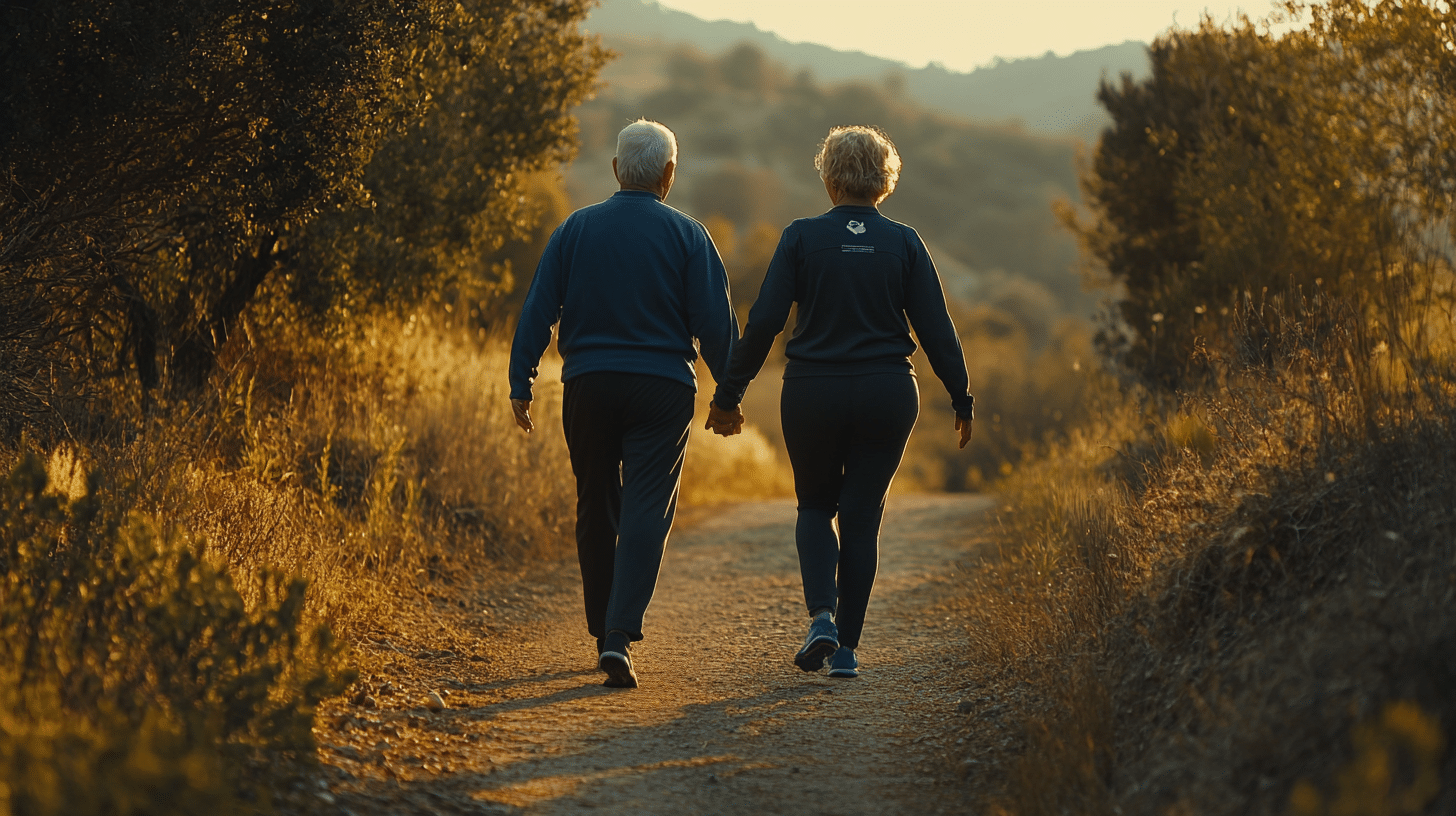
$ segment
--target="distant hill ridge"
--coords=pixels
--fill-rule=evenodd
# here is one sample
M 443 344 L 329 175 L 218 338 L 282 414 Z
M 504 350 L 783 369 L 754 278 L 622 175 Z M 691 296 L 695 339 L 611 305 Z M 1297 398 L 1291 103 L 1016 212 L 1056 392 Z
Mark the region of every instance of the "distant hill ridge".
M 963 74 L 933 64 L 915 70 L 902 63 L 857 52 L 840 51 L 812 43 L 791 43 L 750 23 L 707 21 L 687 13 L 662 7 L 656 0 L 603 0 L 584 25 L 587 30 L 601 34 L 610 47 L 616 38 L 644 38 L 689 45 L 706 53 L 717 53 L 744 42 L 754 44 L 775 60 L 797 69 L 808 68 L 819 81 L 865 80 L 879 83 L 893 77 L 920 103 L 952 115 L 987 122 L 1019 122 L 1028 132 L 1056 136 L 1073 136 L 1092 142 L 1109 121 L 1095 99 L 1097 85 L 1104 76 L 1114 79 L 1125 72 L 1141 78 L 1148 73 L 1146 44 L 1132 41 L 1060 57 L 1049 52 L 1043 57 L 1003 61 Z

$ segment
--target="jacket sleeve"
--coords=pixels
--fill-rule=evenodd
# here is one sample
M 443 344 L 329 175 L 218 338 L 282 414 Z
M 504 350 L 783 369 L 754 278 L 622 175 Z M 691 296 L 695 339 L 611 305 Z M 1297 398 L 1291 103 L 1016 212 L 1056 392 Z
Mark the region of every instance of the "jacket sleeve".
M 797 265 L 794 261 L 790 231 L 786 229 L 781 237 L 756 300 L 750 311 L 749 321 L 739 342 L 735 345 L 725 378 L 720 378 L 713 400 L 718 407 L 730 411 L 739 405 L 750 382 L 759 372 L 778 334 L 783 330 L 791 307 L 794 301 Z
M 724 264 L 706 229 L 699 227 L 699 244 L 691 254 L 686 279 L 688 326 L 692 335 L 698 339 L 701 355 L 717 383 L 721 382 L 727 371 L 729 359 L 739 332 L 737 319 L 732 307 L 728 277 Z
M 907 256 L 910 266 L 906 282 L 906 314 L 930 362 L 932 369 L 948 391 L 957 417 L 968 418 L 973 414 L 973 398 L 970 394 L 967 369 L 961 344 L 948 310 L 942 284 L 927 248 L 912 229 L 907 237 Z
M 512 342 L 509 365 L 510 399 L 532 400 L 532 387 L 538 375 L 539 361 L 550 342 L 553 328 L 559 320 L 564 299 L 565 272 L 562 247 L 564 223 L 552 235 L 543 253 L 528 291 Z

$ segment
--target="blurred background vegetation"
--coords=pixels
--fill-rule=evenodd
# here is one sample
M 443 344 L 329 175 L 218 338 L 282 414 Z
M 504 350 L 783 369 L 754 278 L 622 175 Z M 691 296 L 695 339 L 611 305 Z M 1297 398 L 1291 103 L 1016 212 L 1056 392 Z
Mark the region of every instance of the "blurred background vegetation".
M 1081 414 L 1080 374 L 1091 367 L 1092 316 L 1098 299 L 1083 286 L 1074 237 L 1057 223 L 1053 205 L 1077 197 L 1076 159 L 1080 143 L 1072 138 L 1035 135 L 1016 125 L 982 124 L 943 113 L 915 101 L 894 76 L 878 81 L 819 82 L 812 72 L 773 61 L 756 45 L 745 42 L 713 57 L 679 44 L 619 35 L 606 40 L 623 53 L 605 72 L 609 87 L 580 107 L 581 154 L 564 176 L 569 200 L 578 205 L 598 200 L 616 188 L 609 168 L 618 129 L 639 115 L 659 119 L 673 127 L 680 140 L 681 172 L 669 202 L 705 222 L 728 265 L 735 303 L 745 319 L 784 225 L 796 218 L 817 215 L 830 207 L 811 159 L 831 125 L 869 121 L 889 132 L 905 164 L 897 191 L 881 207 L 886 215 L 911 225 L 924 237 L 941 273 L 963 341 L 986 433 L 974 437 L 968 454 L 957 452 L 948 398 L 921 357 L 915 362 L 922 375 L 923 412 L 897 485 L 905 489 L 979 489 L 989 484 Z M 778 384 L 785 359 L 776 352 L 749 391 L 745 406 L 748 421 L 779 447 Z

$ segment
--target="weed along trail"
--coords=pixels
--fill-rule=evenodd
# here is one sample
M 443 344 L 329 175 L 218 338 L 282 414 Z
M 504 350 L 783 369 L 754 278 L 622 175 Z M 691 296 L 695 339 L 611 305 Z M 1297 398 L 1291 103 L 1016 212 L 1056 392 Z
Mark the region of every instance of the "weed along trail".
M 860 656 L 864 674 L 851 681 L 801 673 L 790 662 L 807 626 L 792 539 L 795 512 L 790 499 L 685 512 L 673 534 L 642 642 L 633 649 L 640 689 L 605 689 L 580 617 L 575 564 L 563 564 L 432 599 L 413 619 L 395 621 L 368 645 L 379 652 L 379 670 L 362 679 L 354 699 L 334 701 L 319 717 L 320 768 L 307 793 L 331 812 L 358 814 L 551 814 L 584 812 L 614 814 L 867 814 L 956 812 L 960 777 L 953 730 L 962 681 L 953 660 L 963 629 L 937 610 L 954 587 L 955 562 L 969 554 L 989 499 L 972 495 L 892 496 L 882 539 L 881 567 Z

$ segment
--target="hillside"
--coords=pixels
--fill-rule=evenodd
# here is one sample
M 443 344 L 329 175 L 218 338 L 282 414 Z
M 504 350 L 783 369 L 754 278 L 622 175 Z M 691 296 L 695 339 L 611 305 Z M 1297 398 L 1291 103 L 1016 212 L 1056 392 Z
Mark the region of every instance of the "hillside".
M 1073 136 L 1090 143 L 1109 121 L 1095 100 L 1096 86 L 1103 76 L 1115 78 L 1126 72 L 1141 77 L 1149 71 L 1144 43 L 1128 42 L 1060 57 L 1048 53 L 1044 57 L 997 62 L 969 73 L 953 72 L 933 63 L 921 69 L 859 52 L 842 52 L 814 43 L 793 43 L 753 25 L 722 20 L 712 22 L 661 6 L 652 0 L 605 0 L 589 17 L 584 27 L 602 35 L 608 46 L 624 54 L 639 50 L 643 41 L 669 45 L 687 45 L 707 53 L 717 53 L 748 42 L 793 72 L 808 69 L 817 81 L 833 83 L 851 80 L 882 82 L 891 76 L 914 101 L 949 114 L 990 123 L 1018 123 L 1031 133 L 1054 136 Z M 640 84 L 654 74 L 635 64 L 619 63 L 608 68 L 603 77 L 641 92 L 649 89 Z
M 991 432 L 977 436 L 967 452 L 955 450 L 948 401 L 929 390 L 900 484 L 921 490 L 977 485 L 1019 460 L 1025 448 L 1084 412 L 1076 370 L 1089 356 L 1090 321 L 1099 295 L 1085 291 L 1078 271 L 1077 244 L 1053 216 L 1054 202 L 1077 199 L 1077 139 L 1037 136 L 1015 126 L 983 124 L 945 114 L 910 100 L 894 82 L 824 82 L 772 59 L 756 46 L 745 42 L 715 56 L 653 40 L 618 38 L 614 77 L 596 98 L 579 107 L 581 153 L 566 174 L 566 191 L 574 207 L 600 200 L 618 188 L 610 170 L 617 132 L 637 116 L 660 120 L 674 129 L 680 142 L 679 172 L 669 203 L 706 223 L 727 264 L 740 317 L 746 317 L 783 226 L 792 219 L 820 214 L 830 206 L 811 160 L 831 125 L 866 123 L 882 127 L 896 143 L 905 163 L 897 190 L 880 208 L 888 216 L 914 226 L 930 248 L 949 294 L 979 404 L 986 406 Z M 770 440 L 777 440 L 777 375 L 770 370 L 749 393 L 745 409 Z M 534 266 L 534 259 L 522 257 L 519 268 Z M 769 369 L 781 363 L 778 354 L 770 356 Z
M 906 163 L 898 190 L 882 207 L 887 215 L 914 225 L 931 245 L 951 293 L 968 303 L 990 304 L 1004 310 L 1035 339 L 1044 339 L 1057 315 L 1089 316 L 1093 304 L 1076 273 L 1076 243 L 1054 221 L 1053 202 L 1077 197 L 1074 139 L 1036 136 L 1016 127 L 980 124 L 946 115 L 906 99 L 893 84 L 850 82 L 827 84 L 771 59 L 755 45 L 742 44 L 717 57 L 644 39 L 618 38 L 619 56 L 604 92 L 579 108 L 582 149 L 567 175 L 570 196 L 576 206 L 600 199 L 616 189 L 609 167 L 618 129 L 641 115 L 668 123 L 679 136 L 682 153 L 672 204 L 703 220 L 731 224 L 732 235 L 713 227 L 736 279 L 734 292 L 750 299 L 780 230 L 790 220 L 824 211 L 828 205 L 811 159 L 830 125 L 867 122 L 884 128 L 896 142 Z

